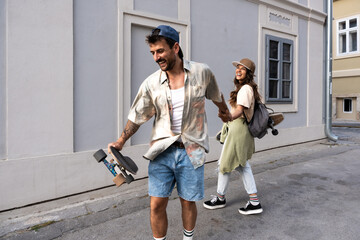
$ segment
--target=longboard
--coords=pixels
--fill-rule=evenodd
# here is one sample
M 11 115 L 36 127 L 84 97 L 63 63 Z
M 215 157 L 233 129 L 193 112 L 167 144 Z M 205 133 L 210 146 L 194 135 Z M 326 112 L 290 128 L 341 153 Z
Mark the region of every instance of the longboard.
M 127 173 L 127 171 L 133 174 L 137 174 L 138 168 L 134 161 L 130 158 L 126 156 L 123 156 L 118 150 L 113 147 L 110 147 L 110 151 L 113 158 L 112 160 L 108 161 L 106 160 L 107 154 L 101 149 L 94 153 L 93 155 L 97 162 L 103 162 L 106 167 L 111 173 L 114 176 L 113 181 L 118 187 L 122 185 L 122 184 L 126 182 L 126 183 L 130 184 L 134 179 L 132 175 Z M 120 171 L 120 173 L 116 172 L 116 168 L 117 166 Z M 116 162 L 114 164 L 114 158 Z

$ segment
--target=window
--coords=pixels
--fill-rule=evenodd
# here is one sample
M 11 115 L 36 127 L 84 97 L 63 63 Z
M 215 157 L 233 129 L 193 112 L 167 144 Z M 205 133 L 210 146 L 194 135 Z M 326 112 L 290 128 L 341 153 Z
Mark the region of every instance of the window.
M 337 27 L 337 51 L 338 55 L 342 55 L 354 53 L 358 53 L 359 51 L 359 16 L 354 17 L 346 18 L 338 20 L 336 25 Z
M 266 102 L 277 102 L 292 103 L 293 97 L 292 91 L 293 87 L 293 41 L 288 39 L 276 37 L 270 35 L 266 35 L 266 61 L 265 65 L 266 79 Z
M 352 99 L 348 98 L 344 98 L 346 99 L 343 99 L 343 112 L 346 113 L 352 113 Z

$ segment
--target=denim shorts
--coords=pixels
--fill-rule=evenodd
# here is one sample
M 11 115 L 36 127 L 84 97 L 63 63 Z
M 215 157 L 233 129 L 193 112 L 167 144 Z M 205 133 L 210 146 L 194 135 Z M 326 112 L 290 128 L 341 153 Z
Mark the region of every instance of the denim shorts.
M 198 201 L 204 198 L 204 165 L 195 169 L 194 168 L 185 150 L 185 149 L 172 146 L 170 147 L 153 160 L 149 162 L 148 172 L 149 178 L 148 184 L 149 186 L 149 195 L 155 197 L 169 197 L 176 183 L 178 195 L 183 199 L 189 201 Z

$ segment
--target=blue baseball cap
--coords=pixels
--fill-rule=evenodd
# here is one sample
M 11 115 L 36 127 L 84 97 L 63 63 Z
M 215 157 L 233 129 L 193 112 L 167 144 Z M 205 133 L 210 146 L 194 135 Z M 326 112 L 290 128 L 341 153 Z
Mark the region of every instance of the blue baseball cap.
M 179 35 L 177 31 L 173 28 L 167 25 L 159 25 L 158 27 L 152 30 L 152 35 L 156 30 L 160 30 L 158 34 L 159 36 L 163 36 L 171 39 L 175 41 L 175 42 L 179 42 Z

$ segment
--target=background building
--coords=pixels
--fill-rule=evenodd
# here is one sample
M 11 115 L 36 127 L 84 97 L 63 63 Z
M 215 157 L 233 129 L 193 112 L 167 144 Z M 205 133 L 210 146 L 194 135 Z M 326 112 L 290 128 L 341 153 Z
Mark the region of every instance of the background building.
M 333 0 L 333 71 L 332 75 L 333 79 L 333 93 L 332 97 L 333 107 L 333 120 L 336 121 L 348 120 L 360 122 L 360 35 L 360 1 L 356 0 Z
M 107 170 L 95 161 L 91 154 L 118 138 L 126 122 L 128 110 L 140 84 L 146 76 L 158 69 L 145 42 L 145 37 L 151 29 L 161 24 L 169 24 L 180 32 L 180 42 L 186 58 L 208 64 L 212 69 L 226 97 L 233 87 L 234 68 L 230 62 L 246 57 L 253 59 L 257 66 L 256 79 L 268 106 L 285 114 L 285 120 L 279 127 L 281 132 L 275 137 L 270 134 L 256 142 L 256 151 L 324 138 L 324 57 L 325 41 L 324 26 L 326 18 L 325 0 L 228 0 L 219 2 L 215 0 L 37 0 L 0 0 L 0 206 L 0 211 L 104 187 L 112 184 L 111 177 Z M 139 166 L 138 178 L 147 176 L 147 161 L 141 157 L 147 148 L 151 125 L 151 121 L 144 125 L 128 143 L 123 152 L 133 158 Z M 214 137 L 222 125 L 215 106 L 208 101 L 207 108 L 211 145 L 208 161 L 217 160 L 222 146 L 216 143 Z

